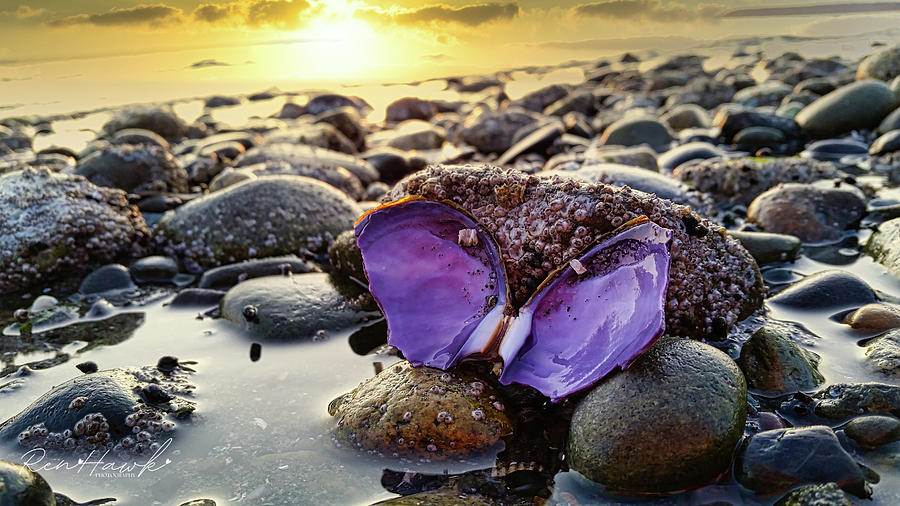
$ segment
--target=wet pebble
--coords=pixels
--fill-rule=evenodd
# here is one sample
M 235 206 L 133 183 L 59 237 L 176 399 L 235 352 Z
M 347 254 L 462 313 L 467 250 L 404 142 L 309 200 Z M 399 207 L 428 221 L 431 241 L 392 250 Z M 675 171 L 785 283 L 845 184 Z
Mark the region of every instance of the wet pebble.
M 833 269 L 822 271 L 806 277 L 790 286 L 773 297 L 767 300 L 768 303 L 797 309 L 817 309 L 834 311 L 849 308 L 857 308 L 864 305 L 875 302 L 875 293 L 865 281 L 854 274 L 846 271 Z
M 225 290 L 245 280 L 266 276 L 293 274 L 302 274 L 312 272 L 320 272 L 320 268 L 309 262 L 292 255 L 266 258 L 255 259 L 233 264 L 226 265 L 205 271 L 198 284 L 199 288 L 208 289 Z
M 804 485 L 793 490 L 777 502 L 775 506 L 852 506 L 853 503 L 847 494 L 839 487 L 837 483 L 832 482 L 824 484 Z
M 895 107 L 896 101 L 894 94 L 885 83 L 878 81 L 859 81 L 841 87 L 811 103 L 797 114 L 796 121 L 807 134 L 816 138 L 826 138 L 843 134 L 855 129 L 876 127 Z
M 830 188 L 819 185 L 787 183 L 768 190 L 755 198 L 748 208 L 747 217 L 750 222 L 759 226 L 763 231 L 797 236 L 801 241 L 809 243 L 821 243 L 837 241 L 841 238 L 845 230 L 851 229 L 857 225 L 866 212 L 866 205 L 861 192 L 855 188 L 845 185 Z
M 844 323 L 849 325 L 856 330 L 876 332 L 881 332 L 900 327 L 900 308 L 887 304 L 876 303 L 863 306 L 846 316 Z
M 672 172 L 677 167 L 685 163 L 695 160 L 702 160 L 721 156 L 723 152 L 713 145 L 705 142 L 691 142 L 674 148 L 660 155 L 658 161 L 659 169 L 664 172 Z
M 49 485 L 40 474 L 33 472 L 30 468 L 19 463 L 15 463 L 0 459 L 0 504 L 7 506 L 56 506 L 57 501 Z
M 125 266 L 118 264 L 110 264 L 97 269 L 86 276 L 79 287 L 79 292 L 86 295 L 132 290 L 137 288 L 133 282 L 129 271 Z
M 749 388 L 776 395 L 801 391 L 811 391 L 824 382 L 824 377 L 817 371 L 818 355 L 799 346 L 791 338 L 790 334 L 777 327 L 761 327 L 743 346 L 737 362 L 745 376 Z
M 900 276 L 900 218 L 894 218 L 879 225 L 877 231 L 869 239 L 865 247 L 866 253 L 873 257 L 877 262 L 883 265 L 896 276 Z
M 133 262 L 129 268 L 129 272 L 134 280 L 139 283 L 165 283 L 172 282 L 178 274 L 178 267 L 176 261 L 170 257 L 155 255 L 153 256 L 144 257 Z
M 896 417 L 900 417 L 900 387 L 882 383 L 851 383 L 847 384 L 835 384 L 822 389 L 814 396 L 817 401 L 814 409 L 816 416 L 834 421 L 842 421 L 859 414 L 880 413 L 890 414 Z
M 760 265 L 777 262 L 791 261 L 797 258 L 800 253 L 802 242 L 796 237 L 789 235 L 760 232 L 740 231 L 728 231 L 729 235 L 739 240 L 741 243 Z
M 667 126 L 652 118 L 637 117 L 622 119 L 610 125 L 603 133 L 600 139 L 601 144 L 610 145 L 633 146 L 646 143 L 658 151 L 664 151 L 672 140 L 672 136 Z
M 896 129 L 885 133 L 872 142 L 871 146 L 869 148 L 868 153 L 874 156 L 900 151 L 900 129 Z
M 887 377 L 892 378 L 896 378 L 900 377 L 900 330 L 893 330 L 871 341 L 867 344 L 865 354 L 866 360 L 873 369 Z

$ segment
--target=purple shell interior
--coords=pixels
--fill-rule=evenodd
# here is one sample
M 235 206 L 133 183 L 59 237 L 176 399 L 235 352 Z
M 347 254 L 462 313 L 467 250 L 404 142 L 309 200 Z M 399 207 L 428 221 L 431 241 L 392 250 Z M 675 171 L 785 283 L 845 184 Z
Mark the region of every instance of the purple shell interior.
M 591 385 L 618 367 L 623 368 L 652 344 L 664 332 L 664 307 L 670 261 L 669 247 L 672 232 L 647 220 L 600 241 L 575 263 L 581 275 L 571 266 L 559 271 L 520 311 L 518 319 L 523 321 L 512 324 L 500 351 L 506 363 L 500 380 L 504 384 L 515 382 L 532 386 L 555 401 Z M 516 326 L 526 326 L 530 315 L 530 332 L 514 330 Z M 518 336 L 519 342 L 505 342 Z M 518 351 L 504 353 L 504 349 Z
M 447 205 L 425 200 L 408 200 L 380 208 L 363 217 L 356 227 L 357 242 L 362 254 L 370 291 L 385 315 L 389 330 L 389 344 L 398 347 L 411 363 L 445 369 L 453 365 L 462 357 L 477 352 L 488 343 L 502 318 L 502 311 L 507 302 L 506 279 L 497 248 L 492 239 L 468 216 Z M 475 230 L 476 241 L 461 241 L 459 232 L 464 229 Z M 482 339 L 470 339 L 474 334 Z

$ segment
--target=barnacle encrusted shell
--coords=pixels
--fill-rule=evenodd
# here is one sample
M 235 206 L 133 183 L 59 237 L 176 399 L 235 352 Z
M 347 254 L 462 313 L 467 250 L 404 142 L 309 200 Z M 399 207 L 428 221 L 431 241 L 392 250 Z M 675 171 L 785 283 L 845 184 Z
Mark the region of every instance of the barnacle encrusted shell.
M 689 208 L 630 188 L 563 180 L 556 178 L 542 179 L 516 171 L 490 166 L 444 166 L 436 165 L 411 175 L 397 184 L 385 200 L 396 200 L 410 194 L 437 201 L 448 200 L 465 210 L 490 232 L 497 241 L 509 278 L 512 302 L 517 305 L 524 304 L 543 280 L 557 267 L 577 257 L 587 245 L 632 219 L 645 215 L 656 224 L 673 231 L 666 309 L 667 333 L 697 337 L 719 337 L 736 322 L 748 316 L 762 304 L 764 285 L 756 263 L 739 242 L 727 236 L 725 229 L 699 216 Z

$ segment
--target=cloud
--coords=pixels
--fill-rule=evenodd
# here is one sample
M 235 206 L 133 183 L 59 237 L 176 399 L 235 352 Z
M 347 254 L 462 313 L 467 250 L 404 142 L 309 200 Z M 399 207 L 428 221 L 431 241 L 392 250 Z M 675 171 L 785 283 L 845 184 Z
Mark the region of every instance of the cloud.
M 188 68 L 197 69 L 213 67 L 230 66 L 232 64 L 213 59 L 206 59 L 195 62 L 188 66 Z
M 446 22 L 450 22 L 472 27 L 491 22 L 505 20 L 510 20 L 516 17 L 520 11 L 519 6 L 515 3 L 487 3 L 453 7 L 441 4 L 414 9 L 395 9 L 385 10 L 373 7 L 358 9 L 355 14 L 364 19 L 384 23 L 392 23 L 409 26 L 436 24 Z
M 843 3 L 799 6 L 789 7 L 767 7 L 738 9 L 723 13 L 721 17 L 788 16 L 839 14 L 849 14 L 900 10 L 900 2 L 863 2 L 861 3 Z
M 20 5 L 15 12 L 16 18 L 21 19 L 25 19 L 32 18 L 46 14 L 51 12 L 44 8 L 32 8 L 27 5 Z
M 633 20 L 646 19 L 656 21 L 675 22 L 708 21 L 713 20 L 724 11 L 724 6 L 720 4 L 698 4 L 693 7 L 678 3 L 664 3 L 660 0 L 606 0 L 576 5 L 573 9 L 574 13 L 578 15 L 619 19 L 629 19 Z
M 230 4 L 203 4 L 196 7 L 192 14 L 193 18 L 200 21 L 204 21 L 210 23 L 214 23 L 231 18 L 240 13 L 235 2 Z
M 146 24 L 158 25 L 165 21 L 178 22 L 183 14 L 181 9 L 163 4 L 142 4 L 128 8 L 114 8 L 104 13 L 94 14 L 80 14 L 48 21 L 48 25 L 54 27 L 63 27 L 76 25 L 115 26 L 124 26 Z
M 293 29 L 302 26 L 309 14 L 316 10 L 307 0 L 245 0 L 222 4 L 201 4 L 192 13 L 194 20 L 217 24 L 225 24 L 244 25 L 252 27 L 262 27 L 267 26 L 285 29 Z

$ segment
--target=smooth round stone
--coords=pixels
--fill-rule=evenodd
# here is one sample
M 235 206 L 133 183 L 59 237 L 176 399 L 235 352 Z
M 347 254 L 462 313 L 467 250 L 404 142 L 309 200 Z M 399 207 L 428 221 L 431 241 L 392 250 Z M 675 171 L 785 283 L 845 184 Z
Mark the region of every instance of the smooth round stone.
M 553 84 L 529 93 L 513 102 L 512 105 L 518 106 L 528 110 L 540 113 L 549 105 L 566 96 L 570 92 L 565 86 L 558 84 Z
M 565 127 L 561 121 L 552 121 L 540 127 L 520 140 L 516 141 L 508 150 L 504 152 L 496 162 L 496 164 L 502 166 L 507 165 L 515 161 L 519 156 L 531 153 L 537 153 L 544 154 L 551 145 L 560 137 L 565 133 Z
M 865 247 L 866 252 L 896 276 L 900 276 L 900 218 L 895 218 L 884 222 L 879 225 L 877 231 L 869 239 Z
M 116 132 L 112 139 L 112 144 L 126 144 L 137 145 L 144 144 L 157 145 L 165 150 L 169 150 L 170 144 L 163 137 L 156 133 L 149 130 L 137 128 L 128 128 Z
M 365 320 L 372 315 L 357 308 L 334 285 L 327 273 L 310 273 L 298 275 L 260 277 L 239 283 L 229 290 L 221 302 L 221 311 L 224 318 L 241 327 L 256 339 L 268 341 L 295 342 L 317 340 L 327 337 L 328 333 L 345 330 Z
M 900 440 L 900 419 L 892 416 L 878 415 L 868 415 L 855 418 L 848 423 L 844 428 L 845 434 L 856 442 L 861 448 L 872 449 L 895 441 Z
M 811 144 L 799 155 L 803 157 L 823 161 L 838 161 L 847 156 L 854 156 L 865 155 L 868 150 L 867 146 L 863 143 L 853 140 L 821 140 Z
M 794 119 L 773 114 L 749 110 L 732 110 L 724 108 L 714 116 L 713 124 L 721 129 L 721 136 L 725 142 L 731 143 L 738 132 L 750 127 L 768 127 L 777 129 L 783 132 L 786 137 L 794 138 L 800 136 L 801 132 L 800 127 Z
M 824 138 L 836 136 L 856 129 L 876 127 L 894 108 L 897 100 L 894 94 L 885 83 L 878 81 L 860 81 L 842 87 L 818 99 L 798 113 L 795 119 L 804 131 L 813 137 Z
M 361 112 L 368 110 L 371 111 L 371 106 L 363 100 L 357 97 L 349 97 L 337 94 L 325 93 L 314 97 L 310 99 L 306 106 L 306 112 L 313 115 L 318 115 L 330 110 L 348 106 L 354 107 Z
M 408 157 L 407 153 L 391 148 L 383 147 L 362 154 L 362 158 L 372 166 L 376 170 L 379 175 L 379 180 L 389 184 L 393 184 L 409 174 L 424 167 L 424 161 L 414 157 Z
M 467 118 L 459 135 L 459 139 L 484 153 L 502 153 L 509 149 L 513 144 L 515 133 L 522 128 L 535 124 L 538 118 L 533 112 L 517 107 L 512 107 L 500 112 L 490 111 L 484 111 L 477 115 Z
M 611 145 L 634 146 L 642 144 L 647 144 L 658 151 L 662 151 L 672 140 L 671 134 L 666 126 L 655 119 L 647 118 L 627 118 L 615 122 L 606 129 L 600 139 L 600 144 Z
M 707 128 L 711 125 L 711 120 L 707 111 L 701 107 L 695 104 L 682 104 L 674 108 L 660 117 L 660 121 L 665 123 L 674 130 L 678 131 L 690 128 Z
M 400 122 L 411 119 L 426 120 L 430 120 L 437 112 L 437 108 L 431 101 L 425 100 L 415 97 L 404 97 L 396 100 L 388 105 L 386 111 L 386 121 L 391 122 Z
M 437 460 L 459 458 L 491 449 L 500 442 L 500 438 L 512 432 L 512 426 L 497 393 L 487 382 L 459 367 L 446 371 L 425 366 L 413 367 L 410 363 L 403 361 L 390 366 L 352 391 L 332 401 L 328 407 L 329 414 L 338 419 L 334 433 L 339 441 L 387 455 L 396 454 L 409 457 Z
M 171 107 L 141 107 L 127 108 L 117 113 L 113 119 L 103 125 L 103 130 L 108 134 L 112 135 L 121 130 L 133 128 L 138 128 L 152 131 L 166 139 L 180 139 L 187 133 L 188 125 L 174 111 Z
M 684 163 L 695 160 L 702 160 L 722 156 L 724 153 L 712 144 L 705 142 L 691 142 L 671 149 L 660 155 L 657 161 L 659 168 L 662 172 L 672 172 L 677 167 Z
M 345 275 L 350 276 L 362 282 L 366 282 L 367 278 L 363 263 L 361 251 L 357 245 L 355 232 L 351 229 L 339 235 L 329 248 L 328 252 L 330 264 L 334 267 L 335 271 Z
M 221 290 L 225 290 L 245 280 L 266 276 L 293 274 L 301 274 L 321 271 L 318 267 L 293 255 L 248 260 L 240 263 L 226 265 L 208 270 L 204 272 L 197 287 Z
M 844 493 L 836 483 L 832 482 L 825 484 L 817 484 L 807 485 L 794 489 L 777 502 L 774 506 L 853 506 L 852 502 L 845 492 Z
M 574 112 L 593 116 L 596 112 L 596 99 L 592 91 L 588 90 L 587 91 L 575 92 L 554 102 L 547 106 L 543 112 L 544 116 L 563 116 L 569 113 Z
M 884 81 L 889 81 L 900 74 L 900 45 L 896 45 L 886 47 L 866 57 L 858 67 L 856 77 L 857 80 L 873 79 Z
M 795 93 L 810 92 L 821 96 L 835 90 L 836 88 L 835 82 L 830 78 L 824 77 L 816 77 L 803 80 L 796 84 L 793 90 Z
M 300 176 L 269 176 L 231 186 L 222 190 L 199 198 L 166 213 L 157 225 L 154 240 L 160 251 L 170 256 L 180 256 L 188 273 L 252 258 L 291 254 L 304 250 L 326 252 L 328 245 L 342 232 L 350 229 L 362 210 L 341 191 L 323 182 Z
M 825 381 L 817 369 L 819 358 L 816 354 L 801 348 L 792 341 L 789 334 L 777 328 L 765 326 L 757 331 L 743 346 L 737 362 L 745 376 L 749 388 L 761 391 L 767 394 L 778 395 L 812 390 Z
M 874 370 L 890 378 L 896 378 L 900 377 L 900 330 L 894 330 L 869 342 L 866 346 L 866 360 Z
M 442 128 L 436 126 L 421 120 L 408 120 L 401 123 L 393 130 L 386 134 L 387 139 L 386 146 L 406 151 L 439 149 L 444 143 L 446 136 L 446 131 Z
M 884 134 L 893 130 L 900 129 L 900 107 L 899 107 L 886 116 L 879 125 L 876 131 L 879 134 Z M 900 78 L 896 81 L 900 82 Z
M 224 296 L 226 292 L 217 290 L 198 288 L 188 288 L 181 291 L 168 303 L 168 307 L 175 308 L 206 308 L 217 307 Z
M 79 292 L 86 295 L 128 290 L 132 290 L 137 288 L 133 282 L 129 271 L 125 266 L 118 264 L 110 264 L 99 268 L 86 276 L 80 285 Z
M 861 192 L 854 187 L 844 185 L 837 187 L 810 184 L 789 183 L 779 185 L 764 192 L 758 196 L 750 203 L 747 213 L 748 221 L 760 227 L 763 231 L 796 236 L 805 243 L 823 243 L 837 241 L 843 236 L 844 231 L 856 226 L 865 214 L 866 205 Z
M 245 181 L 258 179 L 257 177 L 252 171 L 241 169 L 237 169 L 229 167 L 218 174 L 209 182 L 209 191 L 212 193 Z
M 875 303 L 863 306 L 847 316 L 844 321 L 844 323 L 857 330 L 880 332 L 900 327 L 900 308 L 882 303 Z
M 574 179 L 591 183 L 603 183 L 615 186 L 625 186 L 685 205 L 692 205 L 696 208 L 698 203 L 696 198 L 691 192 L 690 188 L 676 180 L 661 174 L 640 168 L 617 164 L 606 163 L 597 165 L 587 165 L 577 170 L 572 171 L 562 170 L 538 172 L 539 177 L 551 177 L 556 176 L 566 179 Z
M 176 261 L 169 257 L 155 255 L 139 259 L 132 263 L 129 270 L 134 280 L 140 283 L 164 283 L 171 282 L 178 274 L 178 267 Z
M 766 301 L 771 304 L 797 309 L 818 309 L 832 311 L 849 308 L 855 308 L 875 302 L 875 293 L 864 280 L 849 272 L 840 270 L 825 270 L 806 277 L 790 286 Z
M 900 151 L 900 129 L 895 129 L 883 134 L 874 141 L 869 148 L 868 153 L 872 155 L 880 155 L 897 151 Z
M 733 360 L 719 350 L 696 341 L 666 338 L 659 341 L 623 371 L 612 374 L 603 380 L 580 401 L 573 414 L 567 451 L 570 468 L 616 492 L 633 493 L 673 492 L 698 487 L 713 481 L 730 468 L 733 449 L 742 435 L 746 416 L 746 382 Z
M 55 506 L 57 502 L 50 487 L 41 475 L 32 471 L 28 467 L 21 464 L 0 460 L 0 505 L 5 506 Z
M 293 143 L 279 143 L 260 146 L 250 149 L 238 158 L 235 162 L 235 167 L 244 167 L 261 163 L 286 162 L 297 171 L 297 175 L 313 174 L 317 171 L 342 168 L 348 171 L 365 186 L 378 179 L 378 173 L 366 162 L 352 155 L 314 146 L 300 145 Z
M 588 148 L 584 153 L 584 165 L 589 165 L 598 163 L 603 164 L 615 164 L 631 166 L 645 169 L 648 171 L 659 172 L 659 168 L 657 163 L 656 152 L 648 146 L 644 145 L 629 147 L 607 146 L 599 144 L 595 141 L 590 144 Z
M 285 119 L 294 119 L 298 118 L 304 114 L 305 110 L 302 106 L 292 102 L 286 102 L 282 107 L 280 111 L 275 115 L 276 118 Z
M 786 138 L 782 131 L 771 127 L 759 126 L 754 127 L 750 127 L 740 130 L 734 137 L 733 142 L 739 146 L 746 147 L 753 149 L 761 147 L 772 147 L 784 142 Z
M 752 107 L 766 106 L 770 106 L 779 104 L 783 98 L 793 91 L 793 87 L 787 84 L 776 81 L 770 81 L 742 89 L 736 93 L 733 98 L 734 102 Z
M 900 417 L 900 386 L 878 383 L 854 383 L 850 384 L 837 384 L 825 388 L 814 396 L 820 401 L 815 405 L 815 415 L 833 421 L 841 421 L 860 414 L 876 413 L 890 414 L 896 417 Z
M 728 231 L 729 235 L 739 240 L 742 244 L 760 265 L 776 262 L 795 260 L 799 254 L 802 244 L 798 238 L 789 235 L 760 232 L 740 231 Z
M 188 175 L 173 156 L 163 148 L 154 144 L 132 145 L 123 144 L 106 147 L 79 161 L 72 173 L 83 176 L 96 185 L 118 188 L 127 192 L 166 191 L 183 192 L 187 191 Z
M 831 429 L 826 426 L 810 426 L 799 428 L 776 429 L 758 433 L 750 437 L 744 444 L 735 463 L 735 477 L 741 485 L 763 496 L 780 494 L 800 484 L 837 482 L 845 490 L 863 498 L 871 496 L 871 490 L 860 467 L 844 449 Z
M 208 109 L 224 107 L 228 107 L 238 105 L 242 102 L 238 97 L 232 97 L 224 96 L 218 95 L 220 96 L 213 96 L 206 98 L 204 103 L 204 107 Z
M 316 123 L 326 123 L 331 125 L 344 135 L 354 146 L 358 150 L 365 149 L 365 137 L 367 133 L 367 129 L 362 125 L 362 121 L 358 112 L 355 108 L 347 106 L 327 111 L 319 115 L 315 119 Z

